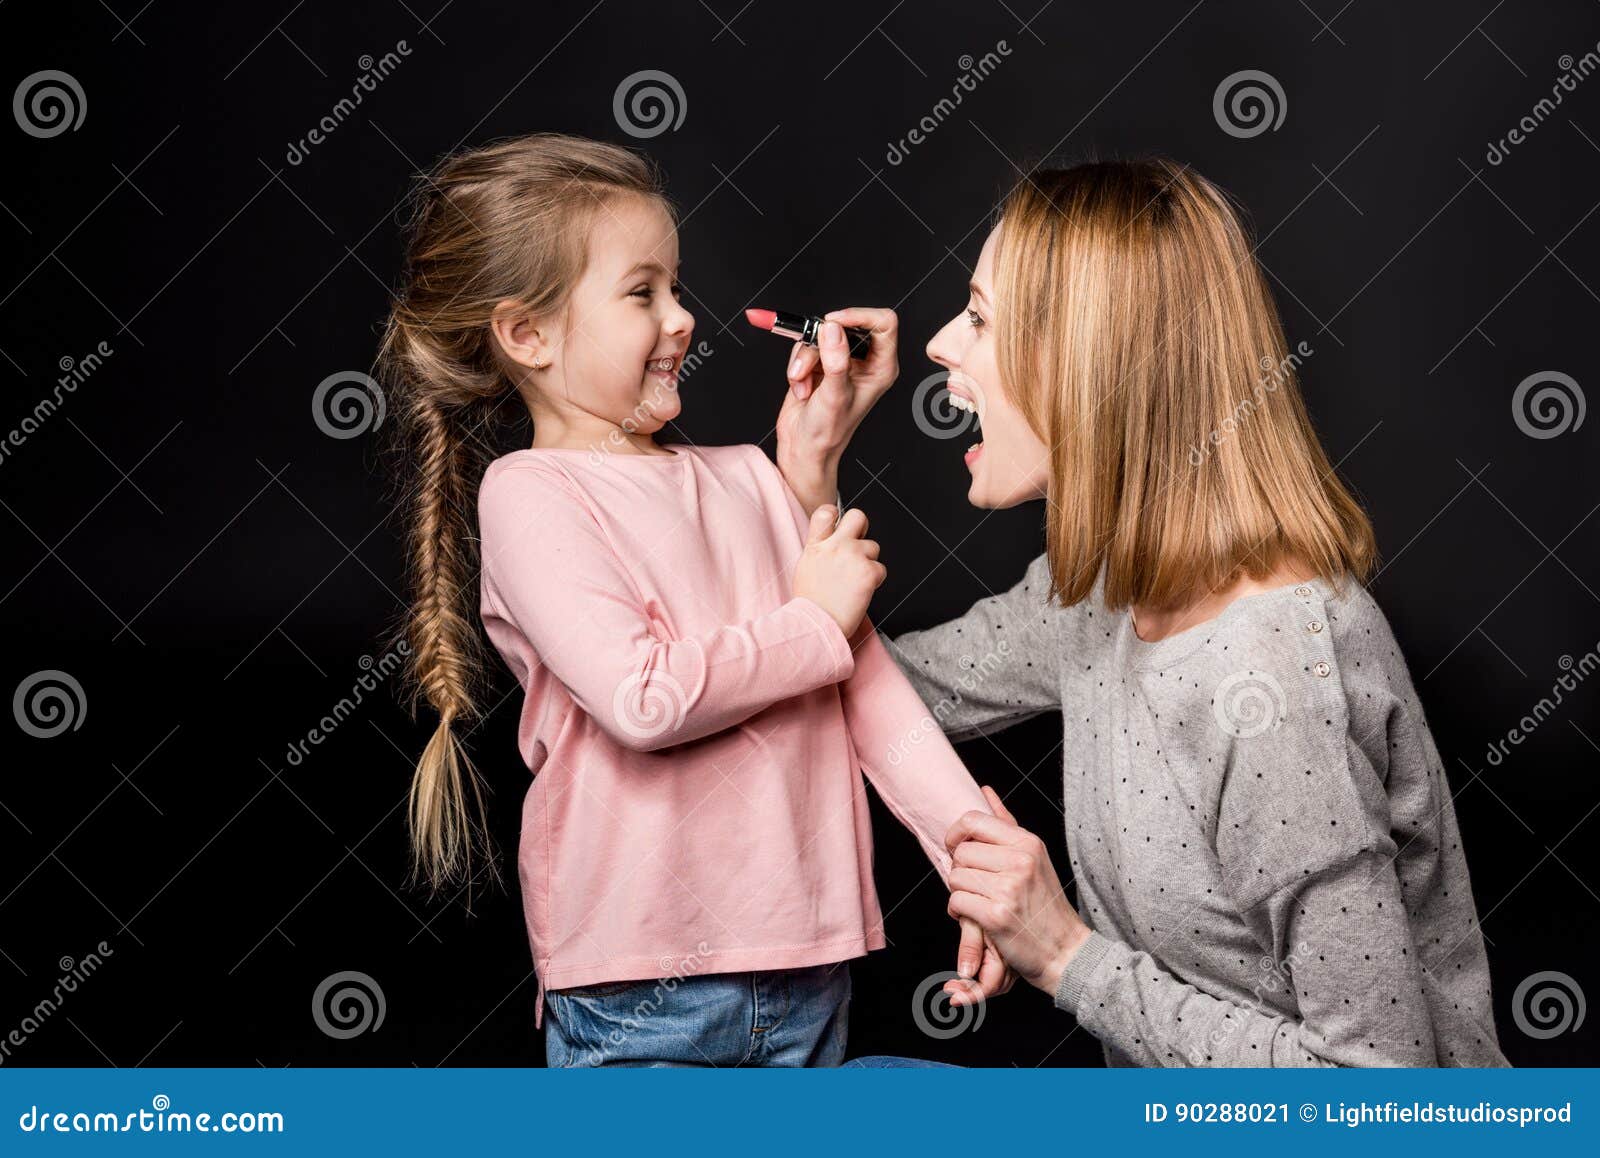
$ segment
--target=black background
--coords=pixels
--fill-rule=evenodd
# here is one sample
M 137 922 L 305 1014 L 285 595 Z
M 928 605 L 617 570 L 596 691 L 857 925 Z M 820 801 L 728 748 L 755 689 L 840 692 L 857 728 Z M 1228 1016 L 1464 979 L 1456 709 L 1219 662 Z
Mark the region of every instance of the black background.
M 1526 435 L 1512 415 L 1512 392 L 1530 374 L 1560 370 L 1593 391 L 1600 158 L 1600 79 L 1586 79 L 1496 166 L 1485 155 L 1600 38 L 1595 4 L 1077 3 L 847 4 L 473 4 L 467 0 L 249 6 L 13 1 L 0 10 L 5 92 L 44 68 L 70 72 L 86 94 L 83 124 L 43 140 L 5 119 L 0 344 L 6 430 L 17 431 L 63 371 L 105 341 L 113 353 L 1 462 L 6 694 L 46 668 L 68 672 L 84 689 L 74 730 L 38 739 L 9 719 L 0 795 L 0 1037 L 50 995 L 61 965 L 108 943 L 106 964 L 6 1057 L 8 1064 L 543 1064 L 516 890 L 435 904 L 403 888 L 403 795 L 432 720 L 412 723 L 385 689 L 294 767 L 285 755 L 354 685 L 403 603 L 400 522 L 387 511 L 374 438 L 330 439 L 313 422 L 311 394 L 332 373 L 368 369 L 398 263 L 397 208 L 412 175 L 455 146 L 546 128 L 642 145 L 663 163 L 682 209 L 686 299 L 714 353 L 685 385 L 680 439 L 771 444 L 787 346 L 743 326 L 745 306 L 893 305 L 903 317 L 902 381 L 865 424 L 845 464 L 845 494 L 868 510 L 891 571 L 873 614 L 891 632 L 931 624 L 1012 583 L 1042 546 L 1040 505 L 989 513 L 965 504 L 964 439 L 927 439 L 911 419 L 924 342 L 958 308 L 994 203 L 1031 163 L 1160 151 L 1192 164 L 1249 206 L 1291 340 L 1310 343 L 1305 390 L 1325 444 L 1373 514 L 1385 563 L 1373 589 L 1402 642 L 1453 785 L 1489 949 L 1502 1046 L 1516 1065 L 1593 1064 L 1597 1019 L 1546 1040 L 1518 1029 L 1512 998 L 1523 979 L 1549 969 L 1596 990 L 1597 699 L 1586 682 L 1496 768 L 1485 754 L 1600 638 L 1600 496 L 1590 468 L 1599 420 L 1547 439 Z M 894 1052 L 976 1064 L 1099 1065 L 1099 1045 L 1032 989 L 996 1001 L 980 1030 L 935 1042 L 913 1025 L 910 996 L 922 977 L 953 966 L 954 931 L 916 844 L 877 807 L 878 878 L 893 947 L 856 963 L 851 1053 Z M 1046 716 L 961 752 L 1061 854 L 1059 720 Z M 470 739 L 491 785 L 500 850 L 513 850 L 526 773 L 514 751 L 515 689 L 502 671 L 497 707 Z M 318 983 L 344 969 L 368 973 L 385 996 L 382 1026 L 345 1040 L 321 1032 L 310 1009 Z M 638 142 L 612 116 L 617 85 L 646 68 L 670 72 L 686 95 L 681 127 Z M 1282 125 L 1246 139 L 1224 132 L 1212 109 L 1218 84 L 1247 68 L 1271 73 L 1286 94 Z M 297 165 L 285 156 L 380 57 L 406 41 L 403 64 Z M 898 165 L 886 153 L 1002 39 L 1011 54 Z

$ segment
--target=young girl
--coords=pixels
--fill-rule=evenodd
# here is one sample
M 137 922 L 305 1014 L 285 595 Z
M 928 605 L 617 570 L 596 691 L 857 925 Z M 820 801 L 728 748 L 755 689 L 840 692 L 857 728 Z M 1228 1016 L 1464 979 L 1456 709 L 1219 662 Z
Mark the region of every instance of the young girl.
M 951 865 L 942 840 L 952 821 L 986 802 L 863 615 L 885 572 L 861 512 L 820 508 L 809 521 L 780 473 L 757 446 L 658 445 L 653 436 L 681 410 L 677 384 L 695 322 L 679 303 L 676 218 L 649 163 L 624 148 L 554 135 L 534 135 L 453 156 L 430 175 L 410 231 L 405 287 L 390 317 L 382 354 L 409 471 L 415 601 L 407 622 L 417 687 L 440 717 L 415 773 L 410 810 L 416 870 L 437 885 L 465 877 L 483 805 L 454 727 L 478 714 L 480 664 L 471 598 L 475 578 L 486 634 L 525 690 L 517 745 L 534 778 L 524 803 L 519 872 L 538 985 L 536 1025 L 548 1001 L 547 1054 L 551 1064 L 837 1065 L 845 1045 L 850 958 L 885 944 L 860 767 L 944 876 Z M 494 458 L 486 435 L 518 399 L 533 420 L 532 446 Z

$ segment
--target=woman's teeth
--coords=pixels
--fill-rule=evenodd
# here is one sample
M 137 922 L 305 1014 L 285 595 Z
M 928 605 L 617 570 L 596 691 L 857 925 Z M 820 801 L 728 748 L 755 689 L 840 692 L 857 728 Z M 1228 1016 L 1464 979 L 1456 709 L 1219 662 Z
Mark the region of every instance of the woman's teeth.
M 978 410 L 976 402 L 961 395 L 951 393 L 949 396 L 950 403 L 957 409 L 976 414 Z
M 668 357 L 655 360 L 649 363 L 649 368 L 653 371 L 661 373 L 671 373 L 675 367 L 676 359 L 672 357 Z

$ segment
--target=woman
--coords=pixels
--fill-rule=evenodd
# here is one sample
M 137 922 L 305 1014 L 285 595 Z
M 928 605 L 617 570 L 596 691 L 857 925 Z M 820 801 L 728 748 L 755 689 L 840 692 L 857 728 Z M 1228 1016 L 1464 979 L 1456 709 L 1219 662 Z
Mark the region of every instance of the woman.
M 995 508 L 1046 500 L 1046 548 L 1018 584 L 944 625 L 895 638 L 890 649 L 952 740 L 988 733 L 1049 709 L 1063 712 L 1066 840 L 1079 907 L 1069 902 L 1044 841 L 1019 827 L 991 792 L 992 816 L 971 812 L 952 827 L 951 915 L 973 918 L 1016 975 L 1043 990 L 1101 1040 L 1108 1065 L 1505 1065 L 1494 1030 L 1487 963 L 1447 778 L 1387 620 L 1362 585 L 1376 553 L 1369 521 L 1335 474 L 1309 423 L 1275 307 L 1239 216 L 1219 189 L 1181 165 L 1150 161 L 1085 165 L 1035 174 L 1009 195 L 979 257 L 966 309 L 929 342 L 928 355 L 949 371 L 948 391 L 980 414 L 984 441 L 967 453 L 973 505 Z M 784 470 L 808 506 L 830 495 L 842 445 L 894 369 L 878 363 L 850 383 L 837 350 L 797 351 L 781 429 Z M 854 311 L 831 317 L 893 334 L 893 316 Z M 951 984 L 956 1003 L 980 1000 L 1003 986 L 982 976 L 969 988 Z

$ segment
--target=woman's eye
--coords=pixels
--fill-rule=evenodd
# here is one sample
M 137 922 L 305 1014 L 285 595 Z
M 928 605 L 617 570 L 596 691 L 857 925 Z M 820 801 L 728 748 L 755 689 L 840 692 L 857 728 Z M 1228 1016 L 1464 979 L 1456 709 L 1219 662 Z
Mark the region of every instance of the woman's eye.
M 980 327 L 984 324 L 982 317 L 975 310 L 969 309 L 966 312 L 969 323 L 975 328 Z

